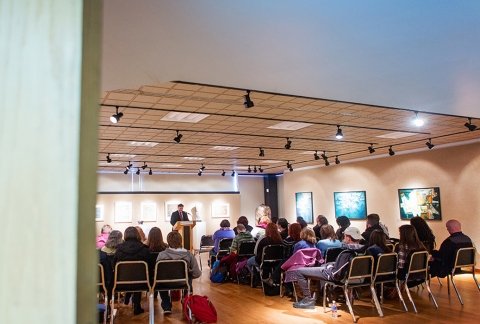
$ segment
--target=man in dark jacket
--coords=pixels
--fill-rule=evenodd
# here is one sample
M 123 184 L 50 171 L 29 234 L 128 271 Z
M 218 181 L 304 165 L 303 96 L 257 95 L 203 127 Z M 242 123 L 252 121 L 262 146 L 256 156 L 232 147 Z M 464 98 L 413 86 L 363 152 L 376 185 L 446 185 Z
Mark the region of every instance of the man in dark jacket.
M 459 249 L 473 246 L 471 239 L 466 235 L 462 233 L 461 224 L 459 221 L 453 219 L 446 222 L 446 226 L 448 233 L 449 231 L 450 236 L 442 242 L 439 250 L 434 250 L 432 253 L 432 260 L 430 266 L 430 273 L 432 277 L 438 276 L 443 278 L 451 272 L 454 266 L 456 254 Z
M 170 222 L 173 227 L 175 225 L 177 221 L 189 221 L 187 212 L 185 212 L 183 211 L 184 205 L 182 204 L 178 204 L 177 209 L 178 207 L 178 210 L 172 213 Z
M 377 214 L 369 214 L 367 217 L 366 229 L 362 234 L 363 240 L 364 238 L 364 243 L 368 244 L 370 237 L 371 233 L 375 230 L 381 230 L 385 235 L 387 240 L 389 238 L 387 233 L 381 225 L 380 222 L 380 216 Z

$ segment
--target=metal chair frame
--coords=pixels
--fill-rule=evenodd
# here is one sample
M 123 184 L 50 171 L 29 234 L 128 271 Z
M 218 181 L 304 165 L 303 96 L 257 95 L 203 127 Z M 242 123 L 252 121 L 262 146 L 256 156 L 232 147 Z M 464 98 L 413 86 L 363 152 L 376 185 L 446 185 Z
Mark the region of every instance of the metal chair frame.
M 224 256 L 228 254 L 229 254 L 231 245 L 232 245 L 233 239 L 231 238 L 224 238 L 219 241 L 218 249 L 217 253 L 213 256 L 211 256 L 210 263 L 210 267 L 212 267 L 214 262 L 217 260 L 219 260 Z
M 264 281 L 262 279 L 264 272 L 264 267 L 267 263 L 272 265 L 283 260 L 285 255 L 285 247 L 281 244 L 272 244 L 266 246 L 263 248 L 261 262 L 259 266 L 256 270 L 259 271 L 263 293 L 265 293 Z M 253 286 L 253 281 L 254 277 L 252 274 L 251 279 L 251 286 Z M 255 267 L 254 270 L 255 272 Z
M 201 253 L 208 253 L 212 250 L 214 246 L 214 242 L 212 238 L 212 235 L 202 235 L 199 248 L 196 252 L 198 253 L 199 259 L 200 270 L 203 270 L 202 263 Z
M 237 255 L 239 260 L 243 258 L 248 258 L 255 255 L 254 251 L 256 243 L 254 240 L 250 240 L 252 241 L 244 241 L 240 243 L 238 247 L 238 251 Z M 237 273 L 236 280 L 237 278 L 237 283 L 240 284 L 239 278 Z
M 104 303 L 105 307 L 104 318 L 103 323 L 106 324 L 107 320 L 108 310 L 108 292 L 105 283 L 105 274 L 103 265 L 99 263 L 98 266 L 99 271 L 99 275 L 97 283 L 97 286 L 103 290 L 104 298 Z

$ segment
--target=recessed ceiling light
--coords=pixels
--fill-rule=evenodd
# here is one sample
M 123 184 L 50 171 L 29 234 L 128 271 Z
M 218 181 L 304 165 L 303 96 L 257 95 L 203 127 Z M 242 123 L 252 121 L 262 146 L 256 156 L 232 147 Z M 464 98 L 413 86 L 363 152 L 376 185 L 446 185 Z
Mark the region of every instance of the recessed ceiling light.
M 107 161 L 100 161 L 99 164 L 101 166 L 118 166 L 122 164 L 122 162 L 112 162 L 108 163 Z
M 189 156 L 183 158 L 186 160 L 204 160 L 204 158 L 200 157 L 187 157 Z
M 298 154 L 307 155 L 312 155 L 316 153 L 316 151 L 305 151 L 301 153 Z
M 159 144 L 155 142 L 144 142 L 136 141 L 132 141 L 128 143 L 127 142 L 127 146 L 147 147 L 153 147 Z
M 375 137 L 384 138 L 393 139 L 397 139 L 412 136 L 417 135 L 416 133 L 402 132 L 391 132 L 393 133 L 388 133 L 383 135 L 377 136 Z
M 289 122 L 285 121 L 287 122 L 281 122 L 277 124 L 267 127 L 268 128 L 272 129 L 291 130 L 297 130 L 313 125 L 309 123 L 297 122 Z
M 204 119 L 210 115 L 206 114 L 190 113 L 176 112 L 170 112 L 161 119 L 161 120 L 166 121 L 185 122 L 190 123 L 196 123 Z
M 226 146 L 213 146 L 215 147 L 210 148 L 214 150 L 227 151 L 232 151 L 237 149 L 240 147 Z
M 115 153 L 117 154 L 113 153 L 115 154 L 110 154 L 111 157 L 123 158 L 127 158 L 132 159 L 137 156 L 133 154 L 125 154 Z
M 262 163 L 271 164 L 281 163 L 284 161 L 274 160 L 263 160 Z
M 164 168 L 177 168 L 182 166 L 182 164 L 163 164 L 159 167 Z
M 414 125 L 418 127 L 419 127 L 423 126 L 425 122 L 424 121 L 422 118 L 418 116 L 418 112 L 415 112 L 415 117 L 413 121 Z

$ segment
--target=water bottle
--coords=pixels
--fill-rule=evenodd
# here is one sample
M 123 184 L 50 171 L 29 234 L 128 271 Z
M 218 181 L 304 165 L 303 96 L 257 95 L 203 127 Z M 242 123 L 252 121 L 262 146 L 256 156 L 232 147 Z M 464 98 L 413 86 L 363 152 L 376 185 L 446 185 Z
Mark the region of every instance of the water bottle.
M 331 310 L 332 318 L 337 318 L 337 305 L 335 301 L 333 301 L 331 306 Z

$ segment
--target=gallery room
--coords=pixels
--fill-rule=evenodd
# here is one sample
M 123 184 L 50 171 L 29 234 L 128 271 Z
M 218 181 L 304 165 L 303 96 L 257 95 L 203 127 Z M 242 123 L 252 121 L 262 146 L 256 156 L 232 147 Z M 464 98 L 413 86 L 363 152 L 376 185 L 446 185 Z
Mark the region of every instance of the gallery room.
M 52 1 L 47 4 L 28 0 L 3 2 L 0 9 L 3 104 L 0 141 L 4 154 L 1 164 L 3 223 L 6 229 L 0 254 L 2 259 L 1 323 L 98 323 L 97 302 L 98 253 L 94 240 L 106 225 L 123 233 L 130 226 L 141 226 L 146 233 L 158 226 L 165 242 L 172 229 L 171 218 L 180 203 L 193 224 L 190 251 L 202 263 L 201 276 L 193 281 L 193 294 L 207 295 L 217 310 L 218 323 L 352 322 L 348 304 L 339 302 L 338 319 L 323 311 L 321 297 L 312 310 L 293 308 L 294 298 L 264 295 L 263 289 L 233 282 L 211 283 L 208 253 L 197 254 L 202 236 L 215 233 L 226 218 L 233 229 L 242 215 L 253 228 L 258 224 L 257 207 L 268 204 L 273 219 L 284 218 L 292 225 L 300 215 L 311 229 L 322 214 L 337 231 L 337 217 L 348 216 L 351 226 L 365 231 L 368 214 L 378 214 L 390 237 L 399 239 L 399 226 L 410 224 L 411 217 L 422 217 L 435 235 L 436 249 L 448 238 L 447 221 L 456 219 L 475 246 L 479 246 L 480 174 L 480 4 L 475 1 L 446 1 L 440 5 L 434 1 L 341 1 L 153 1 Z M 383 321 L 394 323 L 413 320 L 468 323 L 475 319 L 475 301 L 480 294 L 471 274 L 454 276 L 464 305 L 447 279 L 432 279 L 430 286 L 439 308 L 435 307 L 425 286 L 409 289 L 419 313 L 415 313 L 405 293 L 407 312 L 398 298 L 383 301 Z M 140 301 L 145 313 L 132 315 L 132 306 L 116 302 L 116 323 L 185 323 L 181 302 L 173 302 L 172 314 L 165 314 L 158 299 L 152 305 L 145 293 Z M 367 289 L 357 295 L 352 309 L 360 323 L 379 321 L 379 312 Z

